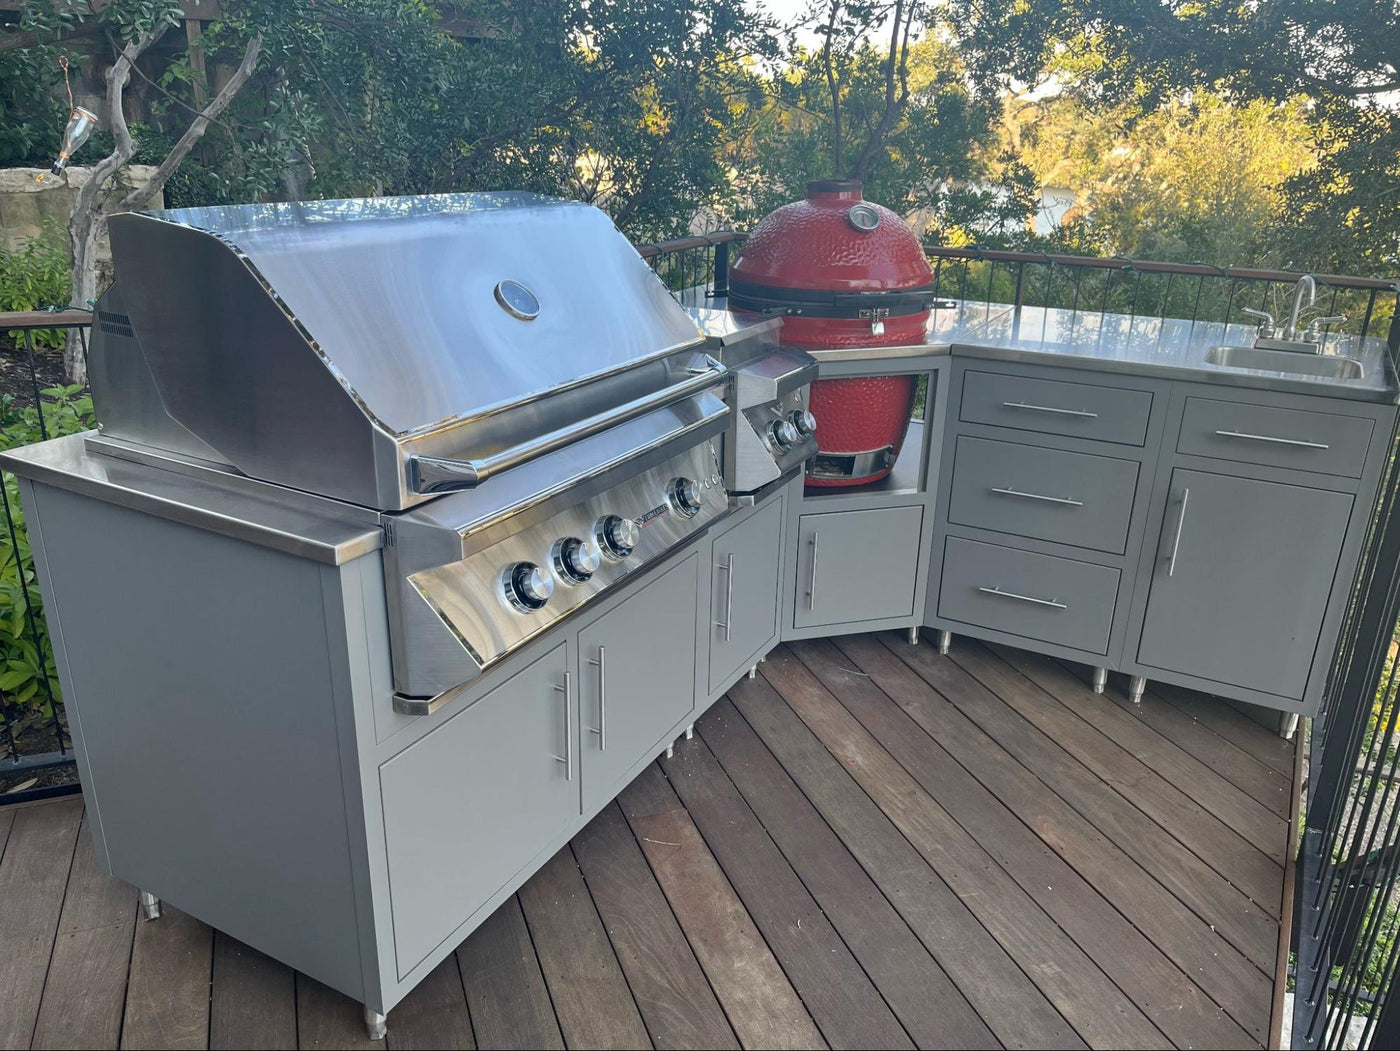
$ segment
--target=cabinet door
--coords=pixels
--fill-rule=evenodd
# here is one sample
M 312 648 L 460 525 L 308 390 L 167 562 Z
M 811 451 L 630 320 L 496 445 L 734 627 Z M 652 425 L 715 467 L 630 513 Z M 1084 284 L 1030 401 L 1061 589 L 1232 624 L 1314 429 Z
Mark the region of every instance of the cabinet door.
M 695 695 L 699 554 L 695 554 L 646 585 L 633 596 L 580 633 L 583 791 L 587 810 L 600 805 L 617 793 L 619 780 L 640 760 L 655 750 L 665 734 L 694 709 Z
M 850 623 L 908 616 L 913 612 L 916 572 L 919 563 L 922 508 L 915 505 L 859 511 L 802 515 L 799 528 L 797 559 L 798 565 L 794 622 L 796 627 Z
M 1138 662 L 1296 700 L 1302 697 L 1314 657 L 1353 502 L 1351 495 L 1292 485 L 1179 469 L 1174 473 L 1138 651 Z
M 566 646 L 560 645 L 381 766 L 380 778 L 391 891 L 391 907 L 398 972 L 402 977 L 473 914 L 488 898 L 577 820 L 579 809 L 577 744 L 569 738 L 578 725 L 566 685 Z
M 711 618 L 709 686 L 712 690 L 741 667 L 776 636 L 779 581 L 779 553 L 783 518 L 781 500 L 775 500 L 714 540 L 711 579 Z

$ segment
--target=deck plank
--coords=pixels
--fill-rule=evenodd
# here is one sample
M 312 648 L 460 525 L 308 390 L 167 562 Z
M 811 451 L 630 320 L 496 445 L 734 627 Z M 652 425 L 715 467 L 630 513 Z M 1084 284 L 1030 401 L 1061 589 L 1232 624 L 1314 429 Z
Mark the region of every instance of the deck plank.
M 216 931 L 213 953 L 209 1046 L 214 1051 L 278 1051 L 297 1048 L 297 1031 L 295 974 L 290 968 L 224 933 Z
M 1106 698 L 1246 795 L 1260 804 L 1270 813 L 1286 822 L 1291 804 L 1290 777 L 1281 774 L 1212 730 L 1206 724 L 1163 700 L 1157 692 L 1148 690 L 1139 704 L 1133 704 L 1123 691 L 1109 688 L 1101 697 Z M 1085 666 L 1065 661 L 1058 662 L 1083 682 L 1091 683 L 1092 672 Z
M 338 1051 L 358 1051 L 362 1049 L 383 1049 L 386 1045 L 386 1040 L 369 1041 L 364 1021 L 363 1006 L 350 998 L 297 971 L 296 976 L 296 1015 L 298 1047 L 306 1051 L 323 1048 Z
M 452 954 L 440 963 L 402 1000 L 390 1011 L 387 1030 L 387 1043 L 391 1051 L 473 1051 L 476 1045 L 461 976 L 456 955 Z
M 968 908 L 783 700 L 765 678 L 741 682 L 730 690 L 729 700 L 874 880 L 999 1039 L 1008 1048 L 1083 1047 L 1073 1029 Z
M 792 650 L 888 752 L 983 848 L 992 851 L 1005 872 L 1088 953 L 1094 961 L 1174 1044 L 1185 1047 L 1248 1047 L 1261 1045 L 1204 994 L 1189 976 L 1090 883 L 1118 879 L 1132 870 L 1126 857 L 1120 869 L 1099 856 L 1107 841 L 1066 805 L 1050 806 L 1053 796 L 1028 772 L 988 740 L 982 732 L 948 706 L 944 727 L 929 719 L 938 740 L 844 658 L 829 640 L 796 643 Z M 1009 798 L 1004 800 L 978 779 L 979 773 Z M 1060 851 L 1091 870 L 1081 873 L 1068 863 Z
M 1293 755 L 1292 743 L 1227 702 L 1209 695 L 1158 681 L 1149 681 L 1148 691 L 1205 725 L 1282 776 L 1292 777 Z
M 1118 1048 L 1170 1046 L 1165 1036 L 1060 927 L 941 806 L 785 647 L 771 653 L 761 671 L 795 712 L 963 900 L 1089 1045 Z
M 35 1029 L 46 977 L 57 934 L 64 895 L 73 861 L 82 814 L 80 798 L 16 810 L 0 867 L 0 997 L 0 1048 L 29 1048 Z
M 958 641 L 948 661 L 929 647 L 910 647 L 888 633 L 880 641 L 1009 752 L 1118 845 L 1129 845 L 1143 867 L 1266 973 L 1272 968 L 1278 932 L 1278 921 L 1075 758 L 1062 744 L 1023 717 L 1003 699 L 1008 695 L 1019 696 L 1026 705 L 1041 703 L 1039 688 L 984 649 Z M 841 648 L 856 656 L 843 639 L 837 641 Z M 976 677 L 970 683 L 963 673 Z
M 32 1045 L 39 1048 L 116 1048 L 122 1032 L 123 1003 L 127 993 L 127 974 L 137 910 L 135 890 L 98 867 L 85 814 L 79 828 L 56 938 L 43 993 Z
M 518 897 L 512 896 L 478 927 L 456 951 L 476 1041 L 482 1048 L 513 1048 L 552 1051 L 565 1047 Z
M 520 890 L 519 897 L 562 1033 L 569 1047 L 652 1048 L 651 1041 L 571 849 L 566 847 L 549 860 Z
M 738 1041 L 618 806 L 608 805 L 573 841 L 575 855 L 652 1040 L 659 1048 L 738 1048 Z
M 696 726 L 705 742 L 905 1028 L 918 1047 L 991 1048 L 1000 1046 L 992 1033 L 876 885 L 729 702 L 722 699 Z
M 653 762 L 623 792 L 618 800 L 631 828 L 743 1047 L 747 1048 L 825 1048 L 825 1043 L 797 994 L 657 764 Z
M 869 677 L 869 683 L 889 698 L 1068 865 L 1095 892 L 1117 910 L 1193 983 L 1261 1045 L 1267 1037 L 1269 978 L 1141 866 L 1138 861 L 1052 790 L 1056 786 L 1037 776 L 887 648 L 872 636 L 851 636 L 827 644 Z M 986 692 L 981 683 L 951 661 L 942 660 L 950 669 L 949 693 L 966 695 Z M 928 647 L 894 643 L 899 650 L 928 652 Z M 1225 1035 L 1237 1035 L 1225 1026 Z
M 160 1050 L 208 1047 L 209 1034 L 211 965 L 213 948 L 213 929 L 175 908 L 163 904 L 161 917 L 153 921 L 142 918 L 138 923 L 131 958 L 125 1017 L 122 1032 L 122 1048 Z
M 1052 738 L 1269 913 L 1277 920 L 1282 882 L 1281 867 L 1162 776 L 1145 765 L 1110 736 L 1078 717 L 1072 710 L 1059 702 L 1057 692 L 1073 693 L 1082 690 L 1082 685 L 1065 671 L 1029 654 L 996 645 L 986 647 L 1040 690 L 1032 695 L 1007 691 L 1001 698 Z
M 825 914 L 767 834 L 763 826 L 701 740 L 691 740 L 677 747 L 675 758 L 662 762 L 662 767 L 707 844 L 832 1048 L 913 1048 L 912 1041 Z

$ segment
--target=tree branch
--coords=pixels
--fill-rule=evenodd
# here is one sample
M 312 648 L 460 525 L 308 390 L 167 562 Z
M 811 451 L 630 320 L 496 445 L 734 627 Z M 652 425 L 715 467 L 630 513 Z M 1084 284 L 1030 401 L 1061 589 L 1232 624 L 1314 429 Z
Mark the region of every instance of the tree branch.
M 216 96 L 196 117 L 161 163 L 151 178 L 142 186 L 131 191 L 120 203 L 119 210 L 125 211 L 138 210 L 154 198 L 211 124 L 227 107 L 252 74 L 258 59 L 262 43 L 262 34 L 255 34 L 247 43 L 241 62 L 232 76 Z

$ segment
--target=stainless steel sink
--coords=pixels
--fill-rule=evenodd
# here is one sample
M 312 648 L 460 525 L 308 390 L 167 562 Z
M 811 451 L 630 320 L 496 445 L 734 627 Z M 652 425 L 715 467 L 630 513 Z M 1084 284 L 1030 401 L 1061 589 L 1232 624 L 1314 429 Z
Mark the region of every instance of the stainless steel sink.
M 1302 376 L 1347 380 L 1356 380 L 1364 378 L 1364 369 L 1361 362 L 1351 357 L 1264 349 L 1254 347 L 1223 345 L 1209 348 L 1205 356 L 1206 362 L 1218 366 L 1295 374 Z

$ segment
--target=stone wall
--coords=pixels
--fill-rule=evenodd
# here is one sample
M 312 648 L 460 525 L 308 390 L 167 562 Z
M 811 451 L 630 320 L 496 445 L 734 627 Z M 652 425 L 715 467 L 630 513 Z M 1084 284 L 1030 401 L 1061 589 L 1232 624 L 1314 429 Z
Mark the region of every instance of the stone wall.
M 61 236 L 66 236 L 66 223 L 77 191 L 88 179 L 91 168 L 76 166 L 68 168 L 63 176 L 56 177 L 41 169 L 27 168 L 0 169 L 0 248 L 12 249 L 22 242 L 41 233 L 46 220 L 52 220 Z M 104 208 L 113 208 L 132 188 L 146 184 L 157 168 L 149 165 L 130 165 L 109 183 L 102 196 Z M 99 274 L 104 277 L 110 266 L 110 249 L 105 235 L 98 247 Z M 158 193 L 148 208 L 163 208 L 163 195 Z

